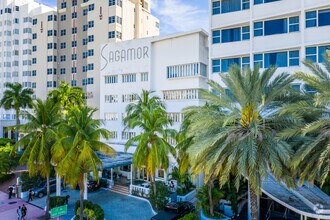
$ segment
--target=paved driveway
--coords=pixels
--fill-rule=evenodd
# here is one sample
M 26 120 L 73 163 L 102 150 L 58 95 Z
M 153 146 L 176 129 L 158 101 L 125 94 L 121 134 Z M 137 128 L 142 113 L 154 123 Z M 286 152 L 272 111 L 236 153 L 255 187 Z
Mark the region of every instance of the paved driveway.
M 99 191 L 88 193 L 88 200 L 98 204 L 102 207 L 105 213 L 105 220 L 149 220 L 153 215 L 149 204 L 145 201 L 128 196 L 123 195 L 111 192 L 107 190 L 100 189 Z M 74 214 L 74 204 L 79 198 L 79 190 L 67 190 L 62 193 L 63 196 L 70 195 L 68 210 L 68 215 L 61 217 L 66 220 L 71 219 Z M 42 207 L 45 206 L 45 202 L 46 198 L 44 196 L 43 198 L 34 200 L 33 203 L 34 204 Z

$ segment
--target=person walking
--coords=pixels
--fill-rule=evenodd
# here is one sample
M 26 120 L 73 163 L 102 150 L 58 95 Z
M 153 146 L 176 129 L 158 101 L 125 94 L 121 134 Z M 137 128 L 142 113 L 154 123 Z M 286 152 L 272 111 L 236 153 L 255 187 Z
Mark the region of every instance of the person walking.
M 30 188 L 28 195 L 28 202 L 33 201 L 33 197 L 32 199 L 33 193 L 31 189 Z
M 23 204 L 21 210 L 22 208 L 22 220 L 25 220 L 25 216 L 27 215 L 27 206 L 26 208 L 25 204 Z
M 9 198 L 10 200 L 13 194 L 13 188 L 11 185 L 8 189 L 9 193 Z
M 20 205 L 17 210 L 17 212 L 18 220 L 22 220 L 22 209 Z

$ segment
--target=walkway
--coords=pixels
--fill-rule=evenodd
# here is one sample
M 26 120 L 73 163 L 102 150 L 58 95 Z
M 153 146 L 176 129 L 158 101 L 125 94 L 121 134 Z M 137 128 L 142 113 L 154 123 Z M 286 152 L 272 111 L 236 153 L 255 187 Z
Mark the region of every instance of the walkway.
M 13 220 L 17 219 L 17 214 L 16 209 L 17 211 L 18 206 L 22 206 L 24 203 L 27 208 L 27 214 L 26 219 L 31 220 L 36 220 L 43 219 L 44 214 L 43 210 L 33 205 L 26 203 L 24 200 L 20 199 L 13 198 L 9 200 L 8 198 L 8 194 L 1 192 L 0 193 L 0 218 L 6 220 Z

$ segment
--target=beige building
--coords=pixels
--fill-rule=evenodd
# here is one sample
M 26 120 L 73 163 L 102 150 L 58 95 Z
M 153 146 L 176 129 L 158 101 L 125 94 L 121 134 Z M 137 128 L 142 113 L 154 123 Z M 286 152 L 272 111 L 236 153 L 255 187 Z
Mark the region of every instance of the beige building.
M 100 51 L 100 45 L 110 42 L 114 42 L 159 35 L 159 20 L 151 15 L 150 0 L 80 0 L 72 1 L 58 0 L 57 9 L 58 7 L 58 27 L 57 31 L 58 39 L 58 48 L 57 61 L 58 65 L 57 72 L 58 80 L 70 82 L 72 86 L 76 86 L 83 87 L 86 92 L 86 96 L 88 105 L 99 108 L 100 104 L 100 95 L 98 82 L 100 81 L 100 61 L 99 57 Z

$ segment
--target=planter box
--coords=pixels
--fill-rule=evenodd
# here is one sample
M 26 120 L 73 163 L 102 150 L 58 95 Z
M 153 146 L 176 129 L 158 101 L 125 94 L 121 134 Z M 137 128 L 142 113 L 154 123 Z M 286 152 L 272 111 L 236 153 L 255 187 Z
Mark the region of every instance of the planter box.
M 231 219 L 227 217 L 217 218 L 212 218 L 206 217 L 203 213 L 203 211 L 201 211 L 200 214 L 200 220 L 229 220 Z
M 183 196 L 179 196 L 178 194 L 177 198 L 177 202 L 190 201 L 196 197 L 197 193 L 196 189 L 194 189 L 194 190 Z

